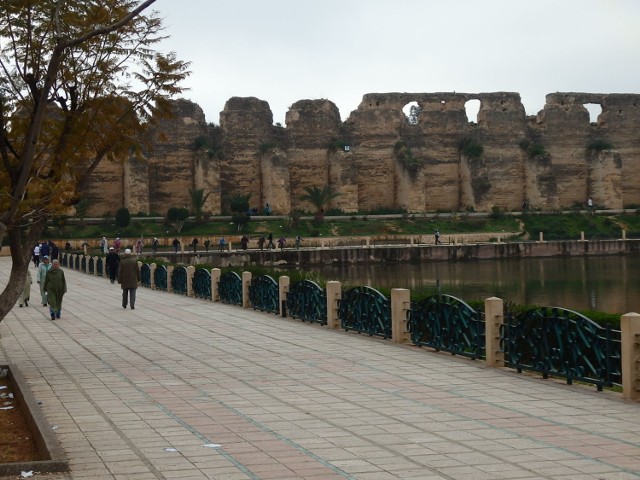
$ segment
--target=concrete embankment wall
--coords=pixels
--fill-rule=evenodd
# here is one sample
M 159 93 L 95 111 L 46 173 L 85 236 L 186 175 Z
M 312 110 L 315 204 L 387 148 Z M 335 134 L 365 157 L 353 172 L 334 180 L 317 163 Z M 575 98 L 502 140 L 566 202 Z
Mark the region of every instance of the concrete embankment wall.
M 563 241 L 502 243 L 451 245 L 376 246 L 291 249 L 266 251 L 255 250 L 224 252 L 212 252 L 207 255 L 200 253 L 197 257 L 193 254 L 178 254 L 179 260 L 185 263 L 210 263 L 216 266 L 259 264 L 260 265 L 316 265 L 417 262 L 444 261 L 467 261 L 485 259 L 501 259 L 547 257 L 613 255 L 640 255 L 640 239 L 627 240 Z

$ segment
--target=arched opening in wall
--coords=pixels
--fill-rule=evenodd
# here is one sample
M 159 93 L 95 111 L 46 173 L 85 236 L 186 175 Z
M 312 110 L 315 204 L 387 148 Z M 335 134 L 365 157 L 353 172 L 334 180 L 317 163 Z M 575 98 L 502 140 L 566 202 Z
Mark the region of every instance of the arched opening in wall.
M 478 119 L 478 115 L 480 108 L 481 104 L 480 100 L 476 99 L 472 99 L 465 103 L 465 108 L 468 122 L 473 123 L 477 123 Z
M 582 104 L 588 110 L 590 118 L 590 123 L 597 123 L 598 118 L 599 116 L 602 112 L 602 108 L 601 104 L 593 103 Z
M 402 110 L 406 117 L 407 121 L 409 125 L 417 125 L 419 121 L 419 115 L 421 111 L 421 108 L 416 100 L 405 105 Z

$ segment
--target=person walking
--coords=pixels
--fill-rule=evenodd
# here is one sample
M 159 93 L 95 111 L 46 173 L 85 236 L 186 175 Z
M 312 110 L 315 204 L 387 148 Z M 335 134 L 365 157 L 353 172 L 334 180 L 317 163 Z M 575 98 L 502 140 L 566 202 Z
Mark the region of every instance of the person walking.
M 282 252 L 283 249 L 284 251 L 285 243 L 286 245 L 286 240 L 283 236 L 281 237 L 280 237 L 278 241 L 277 240 L 278 245 Z
M 47 306 L 48 304 L 46 289 L 44 288 L 44 284 L 47 272 L 51 269 L 51 265 L 48 256 L 44 256 L 41 263 L 39 264 L 37 278 L 37 283 L 39 284 L 42 302 L 42 306 Z
M 138 239 L 135 244 L 135 250 L 137 255 L 141 255 L 143 252 L 144 242 L 142 237 Z
M 178 253 L 178 250 L 180 246 L 180 241 L 176 238 L 175 237 L 172 243 L 173 249 L 174 249 L 174 253 Z
M 295 248 L 300 250 L 301 244 L 302 239 L 300 235 L 297 235 L 295 239 Z
M 67 286 L 63 270 L 60 267 L 58 260 L 53 260 L 51 264 L 51 269 L 47 272 L 44 283 L 44 287 L 47 293 L 47 298 L 50 310 L 51 321 L 53 320 L 61 318 L 61 308 L 63 296 L 67 291 Z
M 40 244 L 36 243 L 33 250 L 33 255 L 32 259 L 35 267 L 37 268 L 39 267 L 40 259 Z
M 99 245 L 101 250 L 103 254 L 107 254 L 108 252 L 108 242 L 106 238 L 106 237 L 103 236 L 101 240 Z
M 440 233 L 438 229 L 436 229 L 435 232 L 434 237 L 435 235 L 435 245 L 437 245 L 441 244 L 440 239 Z
M 157 238 L 155 236 L 152 242 L 152 249 L 155 255 L 157 253 L 159 246 L 159 242 Z
M 192 246 L 194 250 L 194 253 L 197 253 L 197 246 L 199 242 L 198 238 L 196 237 L 194 237 L 191 243 Z
M 30 299 L 30 295 L 31 285 L 33 281 L 32 276 L 29 270 L 27 270 L 27 275 L 23 289 L 20 296 L 19 303 L 19 307 L 23 307 L 23 304 L 28 307 L 28 302 Z
M 118 281 L 120 284 L 122 291 L 122 306 L 126 309 L 128 302 L 132 311 L 135 308 L 136 296 L 136 292 L 140 278 L 140 270 L 138 266 L 137 260 L 133 257 L 130 249 L 125 249 L 125 255 L 120 264 L 118 275 Z
M 113 285 L 118 275 L 119 266 L 120 262 L 120 257 L 115 251 L 114 247 L 110 247 L 109 252 L 105 258 L 105 262 L 110 281 Z

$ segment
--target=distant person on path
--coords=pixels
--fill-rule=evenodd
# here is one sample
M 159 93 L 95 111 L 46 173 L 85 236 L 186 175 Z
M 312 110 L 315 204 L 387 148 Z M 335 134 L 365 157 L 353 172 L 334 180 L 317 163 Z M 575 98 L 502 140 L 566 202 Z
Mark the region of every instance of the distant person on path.
M 27 268 L 27 275 L 23 289 L 20 296 L 19 303 L 19 307 L 23 307 L 23 304 L 28 307 L 28 302 L 30 299 L 30 295 L 31 285 L 33 281 L 32 276 L 29 270 Z
M 241 239 L 241 245 L 243 250 L 247 250 L 249 241 L 249 238 L 245 235 L 243 235 Z
M 44 287 L 47 293 L 47 298 L 50 310 L 51 321 L 53 320 L 61 318 L 61 307 L 64 294 L 67 292 L 67 286 L 63 270 L 59 268 L 59 260 L 53 260 L 52 263 L 51 269 L 47 272 L 44 283 Z
M 285 250 L 284 249 L 286 243 L 286 239 L 284 237 L 280 237 L 278 241 L 278 245 L 281 250 Z
M 114 242 L 114 249 L 116 253 L 119 253 L 122 243 L 119 237 L 117 237 Z
M 40 246 L 37 242 L 33 250 L 33 255 L 32 259 L 35 267 L 38 268 L 40 261 Z
M 191 243 L 192 247 L 193 246 L 194 253 L 198 252 L 197 251 L 197 246 L 199 242 L 197 238 L 195 237 L 194 237 Z
M 523 212 L 527 210 L 528 206 L 526 199 L 524 200 L 523 200 L 521 205 L 521 209 Z
M 113 285 L 118 275 L 119 266 L 120 262 L 120 256 L 115 252 L 114 247 L 110 247 L 109 252 L 106 257 L 105 261 L 107 268 L 107 272 L 109 276 L 110 281 Z
M 101 240 L 99 245 L 102 252 L 102 253 L 107 254 L 108 252 L 108 242 L 106 238 L 106 237 L 103 236 Z
M 44 241 L 40 246 L 40 251 L 39 253 L 42 260 L 45 256 L 50 257 L 50 249 L 48 241 Z
M 50 242 L 50 257 L 51 261 L 58 259 L 59 259 L 59 249 L 57 245 L 53 242 Z
M 268 202 L 265 206 L 264 209 L 264 215 L 266 216 L 270 216 L 272 212 L 272 209 Z
M 137 288 L 140 281 L 140 270 L 138 266 L 137 260 L 133 257 L 130 249 L 126 249 L 124 258 L 122 259 L 118 273 L 118 282 L 120 283 L 122 291 L 122 306 L 126 309 L 128 302 L 131 309 L 135 309 L 136 295 Z
M 266 239 L 264 234 L 263 234 L 259 237 L 258 241 L 258 245 L 260 250 L 263 250 L 264 248 L 265 243 Z
M 434 237 L 435 235 L 435 244 L 437 245 L 441 244 L 440 239 L 440 233 L 438 229 L 436 229 L 435 232 Z
M 44 288 L 44 284 L 47 272 L 51 269 L 51 265 L 48 256 L 44 256 L 42 262 L 39 264 L 37 278 L 38 285 L 39 283 L 42 302 L 42 306 L 47 306 L 48 303 L 46 289 Z
M 204 242 L 205 250 L 208 253 L 209 248 L 211 243 L 210 239 L 207 238 Z
M 141 255 L 143 251 L 144 243 L 141 237 L 136 242 L 135 246 L 135 250 L 137 255 Z
M 180 241 L 176 238 L 173 239 L 172 245 L 174 249 L 174 253 L 177 253 L 180 246 Z
M 295 239 L 295 248 L 298 249 L 300 248 L 302 239 L 300 235 L 297 235 Z
M 589 197 L 587 201 L 588 211 L 589 213 L 593 215 L 594 212 L 593 207 L 593 202 L 591 197 Z
M 159 246 L 159 242 L 157 238 L 155 236 L 154 238 L 151 245 L 153 250 L 154 254 L 157 253 Z
M 273 235 L 270 231 L 267 238 L 268 242 L 267 245 L 267 249 L 274 249 L 275 247 L 274 243 L 273 242 Z
M 221 237 L 218 242 L 219 246 L 219 251 L 221 252 L 225 250 L 226 245 L 226 241 L 224 237 Z

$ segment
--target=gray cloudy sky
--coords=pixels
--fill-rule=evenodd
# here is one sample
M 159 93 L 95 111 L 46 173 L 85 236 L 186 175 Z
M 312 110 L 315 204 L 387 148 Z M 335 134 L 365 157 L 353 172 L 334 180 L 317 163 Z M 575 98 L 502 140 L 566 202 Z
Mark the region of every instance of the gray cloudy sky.
M 533 115 L 543 108 L 546 94 L 558 91 L 576 91 L 596 93 L 640 93 L 640 0 L 230 0 L 219 2 L 211 0 L 157 0 L 153 7 L 165 18 L 166 33 L 171 36 L 160 48 L 175 51 L 181 59 L 191 61 L 192 75 L 185 84 L 191 89 L 183 95 L 202 106 L 208 122 L 219 123 L 219 113 L 231 96 L 253 96 L 269 102 L 276 122 L 284 123 L 286 110 L 297 100 L 326 98 L 338 105 L 343 121 L 357 108 L 364 94 L 376 92 L 520 92 L 527 114 Z

